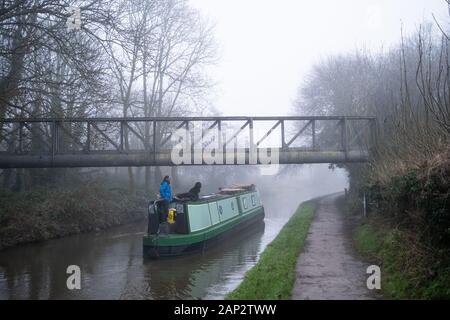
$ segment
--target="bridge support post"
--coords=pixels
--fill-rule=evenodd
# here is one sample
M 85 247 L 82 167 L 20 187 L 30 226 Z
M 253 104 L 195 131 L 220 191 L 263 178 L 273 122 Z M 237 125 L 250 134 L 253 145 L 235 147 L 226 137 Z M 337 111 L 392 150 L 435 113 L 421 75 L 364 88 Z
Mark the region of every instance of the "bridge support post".
M 249 164 L 256 164 L 257 162 L 257 156 L 254 141 L 254 126 L 253 119 L 249 119 L 249 138 L 250 142 L 249 155 Z
M 91 139 L 91 126 L 89 120 L 87 123 L 87 133 L 86 144 L 85 151 L 88 152 L 90 151 Z
M 223 135 L 221 121 L 219 120 L 217 120 L 217 126 L 218 142 L 218 146 L 217 150 L 221 153 L 221 163 L 225 163 L 224 154 L 225 156 L 225 147 L 223 144 L 224 138 L 223 140 Z
M 58 141 L 58 130 L 57 123 L 58 122 L 54 121 L 51 124 L 52 130 L 52 134 L 51 149 L 52 157 L 54 157 L 58 152 L 58 146 L 59 142 Z
M 316 149 L 316 126 L 315 126 L 316 124 L 315 120 L 312 120 L 312 147 L 314 152 Z
M 348 156 L 348 151 L 347 126 L 347 120 L 345 116 L 341 121 L 341 136 L 342 148 L 344 152 L 346 160 L 347 160 Z
M 22 153 L 23 149 L 23 126 L 24 126 L 23 122 L 20 122 L 19 125 L 19 143 L 18 152 L 21 153 Z
M 123 151 L 124 151 L 124 126 L 125 122 L 123 121 L 121 121 L 120 124 L 120 150 Z
M 370 120 L 371 122 L 371 141 L 372 149 L 376 150 L 378 147 L 378 123 L 376 118 Z
M 153 129 L 153 136 L 152 140 L 153 147 L 152 145 L 153 151 L 153 160 L 154 164 L 156 161 L 157 143 L 157 139 L 156 137 L 157 133 L 156 120 L 152 121 Z

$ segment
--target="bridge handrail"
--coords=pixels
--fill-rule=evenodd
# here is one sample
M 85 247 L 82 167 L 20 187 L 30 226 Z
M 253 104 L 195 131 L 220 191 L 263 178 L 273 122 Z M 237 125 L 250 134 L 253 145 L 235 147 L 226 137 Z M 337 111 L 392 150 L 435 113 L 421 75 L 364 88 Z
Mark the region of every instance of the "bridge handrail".
M 318 121 L 323 120 L 368 120 L 368 121 L 377 119 L 376 117 L 366 116 L 204 116 L 206 117 L 197 116 L 195 117 L 98 117 L 76 118 L 14 118 L 0 119 L 0 122 L 6 123 L 23 122 L 114 122 L 127 121 L 134 122 L 157 121 L 161 122 L 184 121 L 247 121 L 251 120 L 256 121 L 278 121 L 283 120 L 287 121 L 291 120 L 296 121 L 314 120 Z

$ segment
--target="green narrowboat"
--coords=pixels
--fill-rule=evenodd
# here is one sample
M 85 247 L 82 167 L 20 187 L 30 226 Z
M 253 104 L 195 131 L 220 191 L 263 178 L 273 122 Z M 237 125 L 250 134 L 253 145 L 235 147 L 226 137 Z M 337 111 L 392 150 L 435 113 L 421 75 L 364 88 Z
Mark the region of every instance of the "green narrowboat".
M 197 201 L 184 201 L 175 199 L 169 206 L 169 214 L 163 214 L 164 207 L 159 199 L 149 203 L 148 233 L 143 237 L 143 250 L 146 257 L 155 258 L 173 256 L 204 250 L 214 244 L 226 241 L 234 233 L 262 222 L 264 218 L 264 208 L 259 194 L 253 185 L 243 187 L 222 189 L 219 193 L 200 197 Z

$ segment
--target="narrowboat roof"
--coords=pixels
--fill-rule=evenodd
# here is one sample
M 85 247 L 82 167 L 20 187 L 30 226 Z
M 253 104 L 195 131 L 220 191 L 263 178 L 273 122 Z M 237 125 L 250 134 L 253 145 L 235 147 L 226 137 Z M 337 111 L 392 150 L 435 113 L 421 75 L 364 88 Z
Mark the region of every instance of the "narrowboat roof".
M 245 194 L 256 192 L 256 190 L 250 190 L 252 191 L 247 190 L 243 190 L 238 192 L 232 193 L 219 193 L 211 194 L 200 196 L 198 200 L 179 200 L 179 202 L 189 204 L 200 204 L 207 203 L 213 201 L 230 198 L 238 196 Z

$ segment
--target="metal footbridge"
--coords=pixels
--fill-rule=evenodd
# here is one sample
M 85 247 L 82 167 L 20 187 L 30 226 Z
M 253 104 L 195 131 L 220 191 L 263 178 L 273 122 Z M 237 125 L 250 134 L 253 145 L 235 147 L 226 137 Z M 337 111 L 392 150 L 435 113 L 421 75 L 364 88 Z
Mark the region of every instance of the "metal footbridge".
M 292 164 L 315 163 L 343 163 L 368 161 L 371 149 L 376 142 L 376 119 L 372 117 L 337 116 L 267 117 L 238 117 L 162 117 L 140 118 L 64 118 L 0 119 L 0 168 L 104 167 L 204 165 Z

